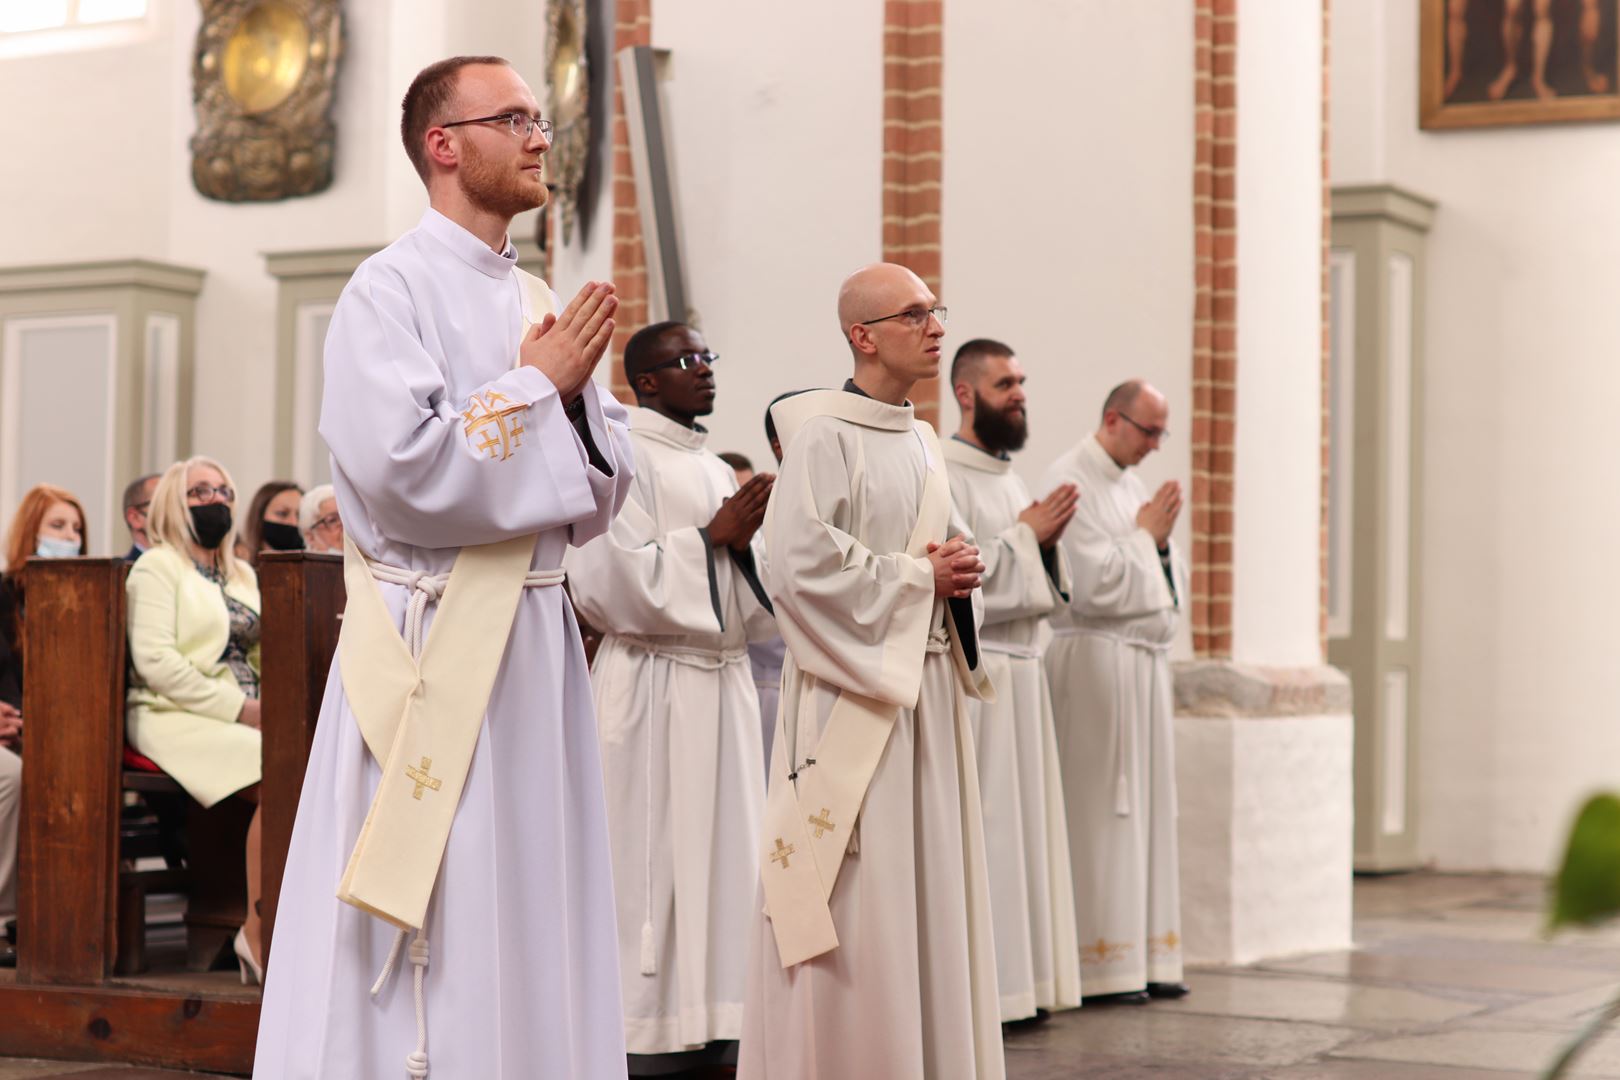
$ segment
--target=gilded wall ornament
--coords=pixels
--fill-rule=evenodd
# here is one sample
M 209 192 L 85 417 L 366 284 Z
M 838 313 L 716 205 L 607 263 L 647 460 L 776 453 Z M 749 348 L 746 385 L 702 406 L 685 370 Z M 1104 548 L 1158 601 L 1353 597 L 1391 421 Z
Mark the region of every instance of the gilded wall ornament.
M 197 35 L 193 72 L 197 130 L 191 141 L 193 185 L 205 197 L 225 201 L 268 201 L 322 192 L 332 181 L 335 128 L 329 116 L 342 44 L 342 21 L 338 0 L 200 0 L 203 20 Z
M 587 14 L 584 0 L 549 0 L 546 66 L 550 114 L 554 124 L 554 141 L 547 163 L 560 205 L 562 243 L 569 243 L 579 213 L 580 195 L 587 171 L 591 142 L 589 71 L 587 55 Z

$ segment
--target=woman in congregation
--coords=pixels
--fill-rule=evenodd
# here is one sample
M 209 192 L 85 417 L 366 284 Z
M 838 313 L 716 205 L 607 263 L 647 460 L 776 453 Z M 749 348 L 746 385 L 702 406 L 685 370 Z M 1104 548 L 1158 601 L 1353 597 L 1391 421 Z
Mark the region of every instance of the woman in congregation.
M 130 659 L 132 663 L 126 733 L 130 746 L 153 761 L 205 808 L 235 796 L 257 804 L 261 765 L 259 694 L 260 599 L 254 570 L 234 555 L 235 491 L 227 471 L 211 458 L 197 457 L 169 466 L 154 491 L 147 528 L 152 547 L 132 566 L 127 581 Z M 246 853 L 247 921 L 234 940 L 243 980 L 262 980 L 260 899 L 260 813 L 256 807 L 249 827 Z
M 273 480 L 261 486 L 250 501 L 247 514 L 242 524 L 238 555 L 246 560 L 256 571 L 260 554 L 266 551 L 301 551 L 305 546 L 299 526 L 299 512 L 303 489 L 293 481 Z
M 29 561 L 41 558 L 75 557 L 84 553 L 87 522 L 81 503 L 69 491 L 43 483 L 26 493 L 6 535 L 4 572 L 0 574 L 0 920 L 10 919 L 16 912 L 17 838 L 20 803 L 23 673 L 22 628 L 26 578 L 23 571 Z M 6 967 L 15 962 L 14 954 L 8 951 L 0 960 Z

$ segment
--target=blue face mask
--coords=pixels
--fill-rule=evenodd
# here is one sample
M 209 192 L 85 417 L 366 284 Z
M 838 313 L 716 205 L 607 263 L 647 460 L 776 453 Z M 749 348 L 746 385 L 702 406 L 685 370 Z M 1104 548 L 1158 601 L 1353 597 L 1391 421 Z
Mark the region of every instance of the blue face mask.
M 43 558 L 67 558 L 80 556 L 82 543 L 76 540 L 72 541 L 46 536 L 38 536 L 35 556 Z

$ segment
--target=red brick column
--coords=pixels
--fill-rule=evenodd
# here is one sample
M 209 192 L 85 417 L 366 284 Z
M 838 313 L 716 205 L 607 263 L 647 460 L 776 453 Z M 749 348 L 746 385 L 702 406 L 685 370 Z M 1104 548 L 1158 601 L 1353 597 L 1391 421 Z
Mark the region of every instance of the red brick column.
M 941 210 L 942 150 L 943 0 L 884 0 L 884 123 L 882 191 L 882 258 L 913 269 L 937 295 L 941 295 Z M 918 417 L 938 426 L 940 388 L 937 379 L 918 384 L 913 394 Z
M 1236 236 L 1236 82 L 1237 0 L 1195 0 L 1195 158 L 1194 181 L 1195 305 L 1193 348 L 1191 443 L 1192 475 L 1191 623 L 1195 655 L 1204 658 L 1230 658 L 1232 645 L 1232 575 L 1237 293 Z
M 622 402 L 633 404 L 634 398 L 623 376 L 622 349 L 629 336 L 648 322 L 648 279 L 624 107 L 615 65 L 612 134 L 612 175 L 613 219 L 612 277 L 620 303 L 615 318 L 615 331 L 607 362 L 610 366 L 612 391 Z M 627 47 L 650 44 L 651 0 L 616 0 L 614 54 Z
M 1321 253 L 1322 264 L 1321 277 L 1321 454 L 1322 466 L 1321 489 L 1319 634 L 1323 657 L 1327 655 L 1327 639 L 1329 588 L 1329 542 L 1331 366 L 1331 313 L 1330 280 L 1332 215 L 1331 202 L 1330 151 L 1331 112 L 1330 107 L 1330 60 L 1331 0 L 1322 0 L 1322 67 L 1321 166 L 1322 188 L 1321 224 L 1322 230 Z

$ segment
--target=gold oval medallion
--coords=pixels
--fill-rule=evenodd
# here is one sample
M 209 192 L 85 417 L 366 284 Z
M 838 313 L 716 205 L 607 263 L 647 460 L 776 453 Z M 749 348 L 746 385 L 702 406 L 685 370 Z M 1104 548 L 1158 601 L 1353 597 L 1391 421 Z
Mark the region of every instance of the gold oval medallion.
M 282 103 L 294 92 L 305 70 L 310 52 L 310 33 L 305 19 L 297 9 L 281 0 L 266 0 L 247 12 L 224 46 L 222 64 L 223 87 L 247 115 L 268 112 Z

